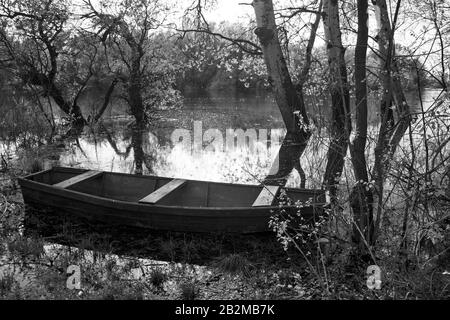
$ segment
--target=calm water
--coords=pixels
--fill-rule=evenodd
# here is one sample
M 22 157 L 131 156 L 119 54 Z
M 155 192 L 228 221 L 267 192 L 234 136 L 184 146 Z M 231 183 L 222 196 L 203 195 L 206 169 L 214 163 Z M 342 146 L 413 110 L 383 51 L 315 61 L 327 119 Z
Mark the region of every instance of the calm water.
M 281 116 L 272 99 L 265 97 L 242 98 L 238 97 L 214 97 L 184 99 L 182 108 L 160 113 L 161 120 L 154 121 L 147 132 L 142 133 L 143 170 L 144 174 L 150 173 L 165 176 L 214 181 L 256 183 L 268 172 L 277 153 L 284 134 Z M 100 134 L 93 135 L 89 128 L 85 129 L 84 135 L 80 137 L 78 146 L 67 148 L 59 155 L 58 164 L 64 165 L 131 173 L 136 169 L 135 156 L 140 143 L 138 135 L 128 125 L 133 118 L 117 120 L 106 121 Z M 239 133 L 249 133 L 254 144 L 235 140 L 232 147 L 229 141 L 235 129 Z M 119 107 L 109 109 L 105 117 L 113 117 L 123 115 Z M 179 144 L 174 143 L 174 136 L 185 135 L 185 140 L 179 139 Z
M 130 124 L 133 118 L 125 116 L 125 109 L 117 104 L 109 108 L 104 116 L 104 126 L 100 128 L 85 128 L 83 135 L 75 142 L 64 142 L 65 147 L 58 149 L 58 154 L 45 162 L 45 166 L 60 165 L 129 173 L 133 173 L 142 166 L 143 174 L 154 174 L 163 176 L 227 182 L 258 183 L 267 175 L 277 155 L 284 133 L 283 124 L 280 113 L 273 99 L 269 97 L 246 97 L 217 95 L 212 97 L 194 98 L 184 99 L 183 106 L 176 110 L 165 111 L 158 115 L 162 118 L 155 121 L 148 131 L 141 133 L 133 132 Z M 308 178 L 308 187 L 317 187 L 320 182 L 320 171 L 325 163 L 325 146 L 319 147 L 320 139 L 311 143 L 302 158 L 302 165 Z M 250 135 L 252 143 L 240 144 L 236 141 L 231 145 L 231 134 L 229 130 Z M 434 90 L 426 90 L 423 95 L 425 107 L 431 104 L 440 91 Z M 414 109 L 420 105 L 416 93 L 410 93 L 407 99 Z M 291 186 L 298 186 L 300 180 L 295 170 L 287 182 Z M 183 143 L 174 143 L 174 137 L 183 136 Z

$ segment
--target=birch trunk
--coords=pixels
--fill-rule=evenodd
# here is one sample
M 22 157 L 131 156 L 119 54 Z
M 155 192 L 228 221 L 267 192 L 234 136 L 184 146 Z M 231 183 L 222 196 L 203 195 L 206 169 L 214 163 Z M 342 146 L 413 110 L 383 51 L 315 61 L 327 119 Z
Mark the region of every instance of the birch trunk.
M 289 157 L 293 162 L 289 164 L 291 171 L 295 164 L 296 160 L 303 152 L 307 145 L 308 140 L 311 134 L 309 128 L 309 121 L 301 92 L 298 94 L 292 81 L 280 44 L 277 31 L 272 0 L 254 0 L 253 5 L 255 13 L 257 26 L 255 32 L 260 42 L 268 74 L 268 79 L 273 89 L 275 98 L 287 130 L 286 138 L 284 143 L 292 143 L 298 146 L 298 157 Z M 265 183 L 283 184 L 285 181 L 286 171 L 282 170 L 275 174 L 270 175 L 265 179 Z

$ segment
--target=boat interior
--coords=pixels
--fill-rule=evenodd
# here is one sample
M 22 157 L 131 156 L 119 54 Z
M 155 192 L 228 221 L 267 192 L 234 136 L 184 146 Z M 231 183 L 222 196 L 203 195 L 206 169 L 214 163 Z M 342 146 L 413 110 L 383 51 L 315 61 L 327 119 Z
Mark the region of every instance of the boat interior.
M 277 186 L 266 186 L 220 183 L 204 181 L 177 179 L 161 177 L 107 172 L 70 168 L 56 167 L 52 169 L 28 176 L 27 179 L 65 189 L 111 199 L 153 205 L 196 207 L 254 207 L 278 205 L 281 188 Z M 312 199 L 314 203 L 323 204 L 326 196 L 322 190 L 300 189 L 285 188 L 287 197 L 294 202 L 299 201 L 305 202 Z

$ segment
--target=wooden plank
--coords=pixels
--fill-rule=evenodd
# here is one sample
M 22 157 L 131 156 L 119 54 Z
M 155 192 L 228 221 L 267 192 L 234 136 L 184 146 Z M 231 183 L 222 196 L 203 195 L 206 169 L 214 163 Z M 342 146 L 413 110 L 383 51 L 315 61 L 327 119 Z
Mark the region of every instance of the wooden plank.
M 172 192 L 186 184 L 187 181 L 182 179 L 173 179 L 168 183 L 164 185 L 145 197 L 139 200 L 140 203 L 148 203 L 153 204 L 157 202 Z
M 54 186 L 60 188 L 67 188 L 75 184 L 98 176 L 102 174 L 102 172 L 93 170 L 92 170 L 85 172 L 69 179 L 65 180 L 53 185 Z
M 266 187 L 265 185 L 255 201 L 252 206 L 254 207 L 257 206 L 271 206 L 280 188 L 280 186 L 271 185 L 267 185 Z

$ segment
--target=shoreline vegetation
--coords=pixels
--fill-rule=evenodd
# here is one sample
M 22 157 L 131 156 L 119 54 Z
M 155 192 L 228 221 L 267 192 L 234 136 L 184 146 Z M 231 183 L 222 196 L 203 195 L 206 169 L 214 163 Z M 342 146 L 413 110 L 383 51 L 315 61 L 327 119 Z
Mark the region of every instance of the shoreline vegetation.
M 302 249 L 309 253 L 309 261 L 320 265 L 323 261 L 328 278 L 327 288 L 322 285 L 304 258 L 292 249 L 284 250 L 274 234 L 244 236 L 189 234 L 170 232 L 158 232 L 139 229 L 95 224 L 79 219 L 75 219 L 50 211 L 25 208 L 15 177 L 26 173 L 22 169 L 11 167 L 1 177 L 0 235 L 1 239 L 0 282 L 0 295 L 2 299 L 179 299 L 187 300 L 204 299 L 362 299 L 449 299 L 449 281 L 447 271 L 448 253 L 428 257 L 421 266 L 398 265 L 400 261 L 392 255 L 388 245 L 375 254 L 383 263 L 383 284 L 380 290 L 369 290 L 366 285 L 365 262 L 358 266 L 345 260 L 346 250 L 350 250 L 350 245 L 340 241 L 329 247 L 321 246 L 323 253 L 319 254 L 315 243 L 306 243 Z M 67 268 L 71 265 L 78 265 L 81 269 L 81 289 L 67 289 Z M 30 172 L 42 169 L 39 165 L 31 163 Z

